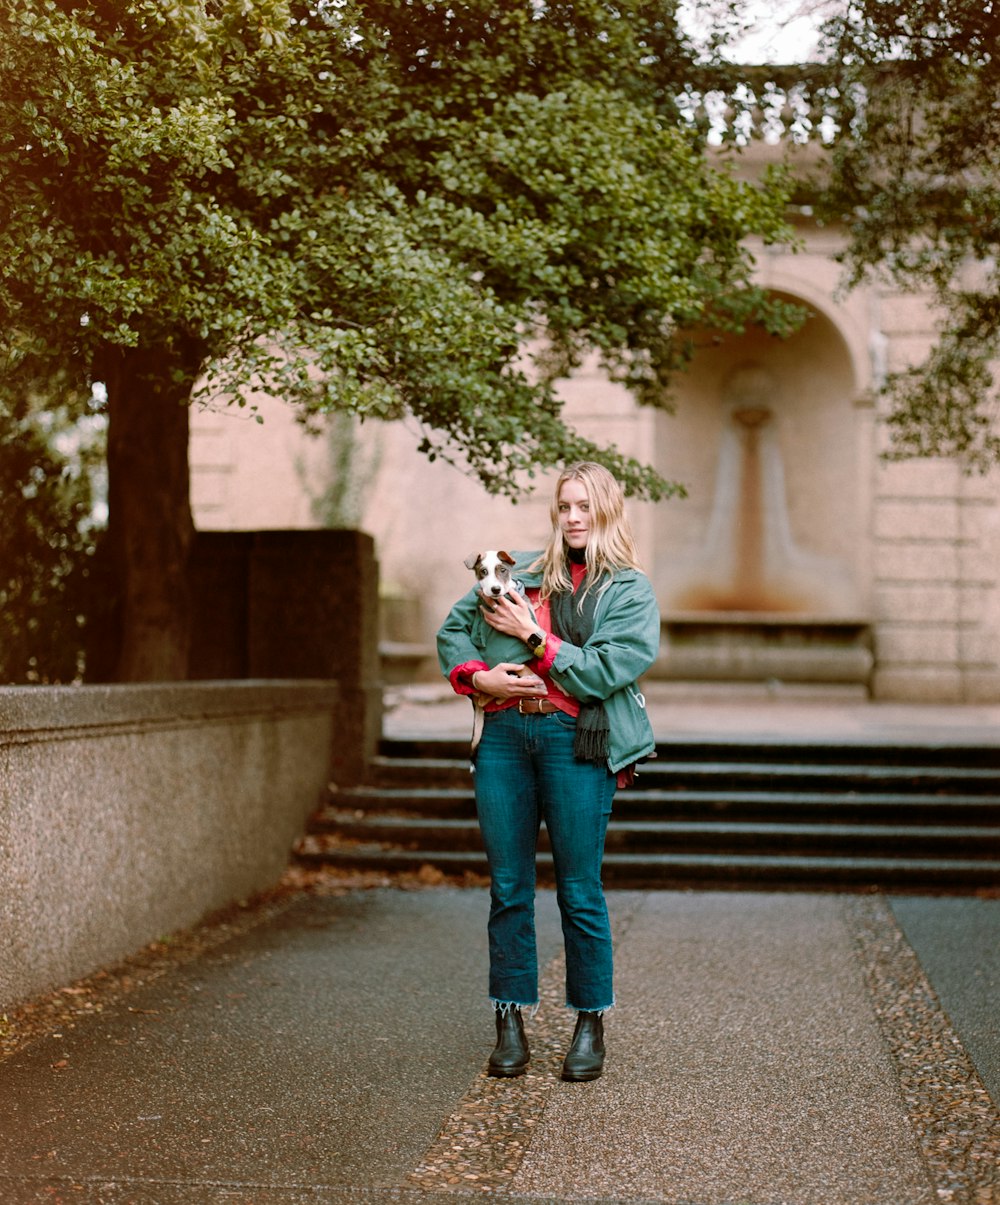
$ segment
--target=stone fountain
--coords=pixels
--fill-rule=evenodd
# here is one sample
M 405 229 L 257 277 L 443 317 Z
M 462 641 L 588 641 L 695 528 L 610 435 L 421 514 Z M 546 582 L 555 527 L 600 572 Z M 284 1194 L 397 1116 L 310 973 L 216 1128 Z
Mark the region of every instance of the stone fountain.
M 660 676 L 689 680 L 770 680 L 851 684 L 865 690 L 873 664 L 870 621 L 863 616 L 850 570 L 840 559 L 801 546 L 793 536 L 776 408 L 777 384 L 766 370 L 752 365 L 734 372 L 725 387 L 713 498 L 700 549 L 685 556 L 674 567 L 664 618 L 665 652 L 656 670 Z

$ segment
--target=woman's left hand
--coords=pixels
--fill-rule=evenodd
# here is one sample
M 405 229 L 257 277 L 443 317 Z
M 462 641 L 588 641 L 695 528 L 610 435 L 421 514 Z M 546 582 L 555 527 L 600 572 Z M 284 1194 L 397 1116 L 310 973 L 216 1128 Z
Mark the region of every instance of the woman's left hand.
M 540 630 L 538 624 L 534 619 L 529 604 L 523 596 L 517 593 L 512 593 L 489 601 L 494 609 L 490 611 L 490 606 L 484 602 L 481 609 L 487 624 L 496 630 L 525 641 L 529 635 Z

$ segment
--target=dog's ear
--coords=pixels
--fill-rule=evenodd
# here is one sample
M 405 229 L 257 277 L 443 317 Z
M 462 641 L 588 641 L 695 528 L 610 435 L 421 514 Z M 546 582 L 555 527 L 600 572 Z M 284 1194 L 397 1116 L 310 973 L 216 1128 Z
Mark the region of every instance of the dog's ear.
M 498 556 L 501 561 L 510 566 L 515 565 L 515 560 L 507 551 L 499 551 Z
M 464 562 L 465 567 L 471 570 L 475 568 L 481 556 L 481 553 L 477 552 L 467 557 Z

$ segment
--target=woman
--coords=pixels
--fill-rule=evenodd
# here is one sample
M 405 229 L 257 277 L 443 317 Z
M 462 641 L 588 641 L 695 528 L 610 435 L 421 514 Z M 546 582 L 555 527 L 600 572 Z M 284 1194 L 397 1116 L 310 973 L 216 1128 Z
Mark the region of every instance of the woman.
M 552 533 L 542 553 L 517 554 L 513 573 L 525 587 L 527 598 L 513 594 L 485 605 L 474 589 L 455 605 L 437 636 L 441 668 L 458 693 L 490 695 L 476 762 L 476 805 L 492 880 L 489 924 L 490 992 L 496 1015 L 497 1044 L 488 1061 L 491 1076 L 517 1076 L 527 1070 L 529 1051 L 521 1014 L 538 1006 L 538 972 L 534 921 L 536 848 L 540 822 L 544 819 L 551 844 L 566 956 L 566 1004 L 578 1013 L 573 1040 L 563 1066 L 563 1079 L 579 1082 L 599 1078 L 604 1064 L 603 1014 L 614 1005 L 611 932 L 601 879 L 604 840 L 616 786 L 631 781 L 636 762 L 653 754 L 655 741 L 636 680 L 653 665 L 659 650 L 660 619 L 652 587 L 641 571 L 618 480 L 600 465 L 583 461 L 564 470 L 557 480 L 551 512 Z

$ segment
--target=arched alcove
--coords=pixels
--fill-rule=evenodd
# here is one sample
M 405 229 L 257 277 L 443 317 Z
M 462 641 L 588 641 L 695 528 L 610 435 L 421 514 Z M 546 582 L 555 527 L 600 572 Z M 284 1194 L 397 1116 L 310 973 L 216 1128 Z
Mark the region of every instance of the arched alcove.
M 686 484 L 688 498 L 659 507 L 655 527 L 655 582 L 669 637 L 663 668 L 671 677 L 787 677 L 802 680 L 860 681 L 866 679 L 871 666 L 861 554 L 865 521 L 861 437 L 864 420 L 854 402 L 859 388 L 846 342 L 831 319 L 812 308 L 800 331 L 783 341 L 756 329 L 738 337 L 700 334 L 693 363 L 677 390 L 676 413 L 658 419 L 657 462 L 663 473 Z

